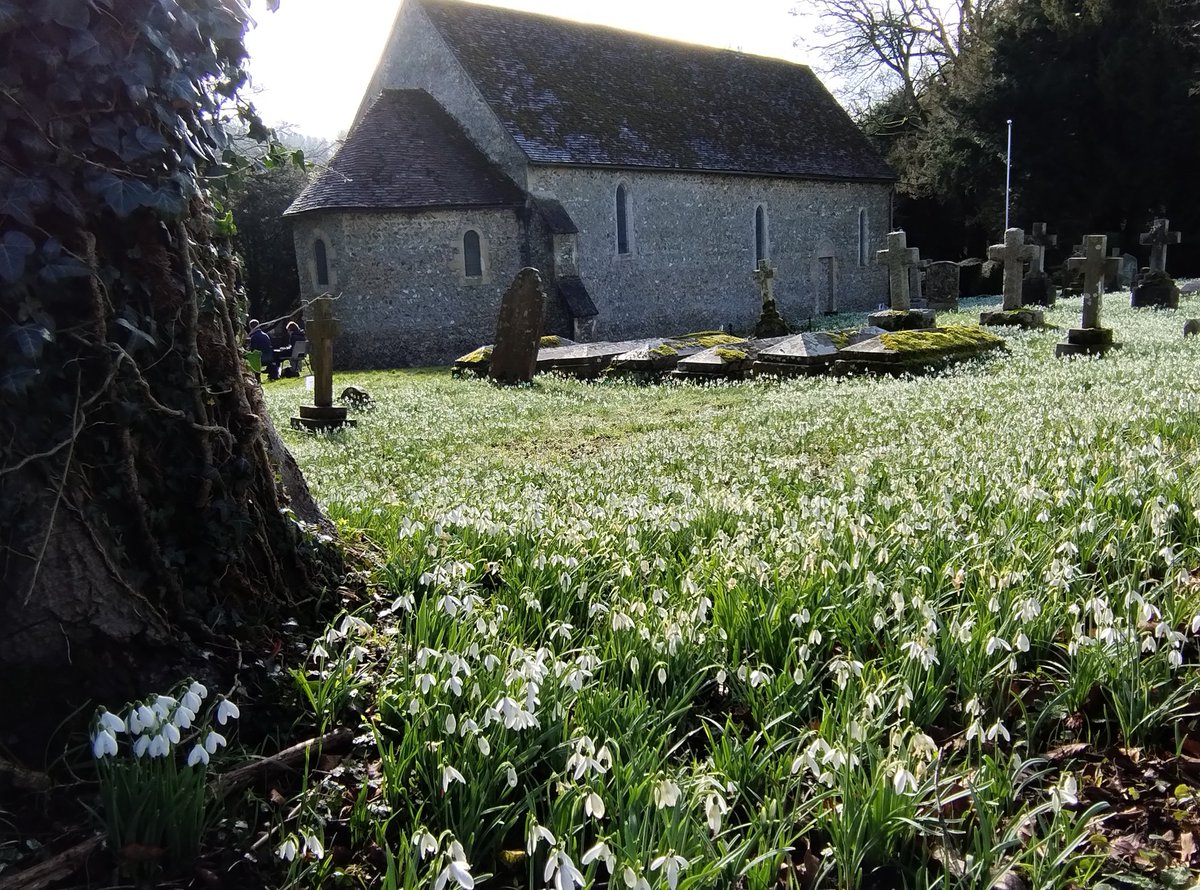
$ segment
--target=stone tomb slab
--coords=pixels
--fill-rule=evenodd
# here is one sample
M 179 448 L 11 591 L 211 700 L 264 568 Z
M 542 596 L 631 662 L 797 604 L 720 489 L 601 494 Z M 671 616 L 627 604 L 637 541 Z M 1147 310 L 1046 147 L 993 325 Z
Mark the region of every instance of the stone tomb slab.
M 1016 309 L 1007 310 L 1001 309 L 982 312 L 980 316 L 980 324 L 985 326 L 1008 327 L 1016 327 L 1029 330 L 1037 330 L 1045 328 L 1044 312 L 1027 306 L 1022 306 Z
M 583 379 L 593 379 L 605 371 L 618 356 L 640 349 L 661 345 L 668 338 L 645 338 L 641 339 L 611 342 L 582 343 L 564 347 L 540 350 L 537 360 L 537 372 L 542 373 L 556 372 Z
M 877 337 L 848 347 L 840 351 L 832 369 L 833 373 L 841 375 L 863 373 L 890 374 L 915 373 L 939 370 L 948 366 L 992 351 L 1006 348 L 1004 339 L 979 327 L 963 326 L 948 326 L 944 328 L 912 331 L 887 332 Z
M 893 309 L 879 311 L 868 316 L 868 324 L 889 331 L 916 330 L 935 327 L 936 322 L 936 313 L 931 309 L 917 309 L 897 310 Z
M 869 340 L 886 332 L 882 328 L 871 326 L 858 329 L 808 332 L 787 337 L 780 342 L 761 351 L 752 368 L 755 375 L 788 377 L 806 375 L 817 375 L 826 373 L 836 359 L 839 351 L 849 346 Z
M 610 375 L 654 376 L 674 369 L 679 362 L 710 348 L 726 345 L 732 346 L 747 342 L 744 338 L 718 331 L 713 331 L 670 338 L 616 356 L 604 373 Z
M 754 339 L 738 344 L 716 346 L 705 350 L 679 362 L 672 376 L 682 379 L 700 380 L 707 379 L 743 379 L 751 372 L 758 357 L 763 350 L 776 345 L 789 338 L 785 337 Z

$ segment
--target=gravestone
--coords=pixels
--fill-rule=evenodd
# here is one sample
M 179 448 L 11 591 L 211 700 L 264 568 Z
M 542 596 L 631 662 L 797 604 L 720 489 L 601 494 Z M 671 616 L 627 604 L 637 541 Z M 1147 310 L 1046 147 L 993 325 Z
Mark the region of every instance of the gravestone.
M 925 274 L 925 296 L 927 308 L 938 310 L 957 310 L 960 290 L 960 266 L 957 262 L 947 261 L 937 261 L 931 263 Z
M 1084 278 L 1083 308 L 1080 328 L 1069 329 L 1066 339 L 1056 345 L 1056 356 L 1063 357 L 1082 355 L 1103 355 L 1112 349 L 1121 347 L 1113 339 L 1113 330 L 1103 327 L 1101 320 L 1102 297 L 1104 290 L 1104 279 L 1119 261 L 1119 257 L 1105 257 L 1107 238 L 1103 235 L 1087 235 L 1084 241 L 1084 256 L 1071 258 L 1067 265 L 1074 271 L 1082 271 Z
M 760 260 L 752 275 L 760 287 L 762 305 L 760 317 L 755 328 L 755 337 L 765 337 L 784 336 L 789 333 L 788 326 L 779 313 L 773 294 L 773 279 L 776 273 L 765 260 Z
M 912 309 L 910 269 L 920 263 L 919 249 L 907 247 L 905 231 L 896 231 L 888 234 L 888 248 L 877 252 L 877 263 L 887 266 L 889 279 L 890 310 L 874 313 L 868 317 L 868 322 L 886 330 L 896 330 L 932 327 L 936 317 L 932 309 Z
M 1001 311 L 986 311 L 981 314 L 980 323 L 984 325 L 1009 325 L 1023 327 L 1040 327 L 1044 325 L 1044 316 L 1040 311 L 1032 309 L 1022 309 L 1022 294 L 1025 264 L 1034 262 L 1041 250 L 1037 245 L 1026 245 L 1024 231 L 1016 227 L 1005 230 L 1004 243 L 988 246 L 989 260 L 1003 264 L 1003 300 Z
M 306 333 L 310 346 L 310 360 L 313 371 L 313 404 L 300 406 L 298 416 L 293 416 L 290 421 L 292 428 L 313 431 L 326 431 L 346 425 L 356 425 L 356 421 L 347 419 L 347 408 L 333 405 L 333 340 L 341 331 L 340 323 L 332 314 L 333 299 L 324 294 L 310 303 L 310 319 L 306 327 Z
M 527 267 L 519 271 L 502 298 L 489 374 L 492 380 L 505 385 L 530 382 L 535 374 L 545 310 L 545 297 L 540 274 L 537 269 Z
M 1044 222 L 1034 222 L 1028 239 L 1028 243 L 1045 248 L 1056 247 L 1058 242 L 1058 236 L 1049 234 L 1047 230 L 1047 224 Z
M 771 338 L 755 338 L 741 343 L 716 346 L 684 359 L 677 364 L 672 376 L 681 379 L 702 380 L 725 379 L 743 379 L 750 373 L 759 354 L 762 350 L 788 339 L 784 336 Z
M 1166 270 L 1168 246 L 1181 243 L 1180 232 L 1170 230 L 1169 220 L 1156 217 L 1149 232 L 1140 235 L 1140 243 L 1151 247 L 1150 265 L 1138 277 L 1131 290 L 1131 305 L 1135 308 L 1178 308 L 1181 292 Z
M 1043 222 L 1034 222 L 1025 242 L 1037 249 L 1032 259 L 1029 271 L 1022 283 L 1022 304 L 1054 307 L 1057 297 L 1057 289 L 1045 269 L 1045 260 L 1048 249 L 1057 246 L 1058 237 L 1047 233 L 1047 224 Z
M 1181 243 L 1181 233 L 1170 230 L 1168 218 L 1155 218 L 1150 230 L 1140 236 L 1140 244 L 1151 247 L 1149 269 L 1153 272 L 1166 273 L 1167 253 L 1169 246 Z

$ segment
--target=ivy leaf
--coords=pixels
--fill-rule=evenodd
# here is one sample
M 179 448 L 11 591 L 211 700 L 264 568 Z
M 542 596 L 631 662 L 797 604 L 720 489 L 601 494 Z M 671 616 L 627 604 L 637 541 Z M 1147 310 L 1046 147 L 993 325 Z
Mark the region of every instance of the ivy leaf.
M 5 341 L 11 341 L 24 358 L 35 363 L 40 358 L 46 342 L 53 342 L 53 336 L 47 328 L 36 322 L 28 322 L 24 324 L 10 326 L 6 332 Z
M 78 33 L 72 38 L 69 45 L 67 58 L 71 61 L 77 61 L 81 57 L 93 52 L 100 47 L 100 43 L 90 32 L 85 30 Z
M 90 22 L 89 4 L 75 0 L 43 0 L 39 5 L 39 13 L 43 21 L 51 21 L 62 26 L 73 30 L 80 31 L 86 30 Z
M 118 216 L 123 218 L 128 216 L 138 209 L 152 203 L 151 189 L 144 182 L 123 179 L 108 171 L 93 179 L 89 186 L 90 190 L 100 195 Z
M 18 231 L 8 231 L 0 241 L 0 280 L 9 283 L 17 282 L 23 275 L 25 268 L 25 259 L 34 252 L 35 246 L 33 241 L 28 235 Z
M 0 392 L 13 396 L 21 396 L 26 392 L 40 373 L 38 369 L 30 367 L 19 367 L 10 370 L 0 377 Z
M 86 277 L 90 275 L 91 271 L 87 264 L 73 256 L 64 255 L 51 262 L 47 263 L 39 272 L 39 277 L 46 281 L 57 281 L 70 278 Z
M 123 317 L 119 317 L 114 321 L 117 325 L 125 329 L 130 333 L 126 344 L 128 351 L 133 352 L 143 345 L 156 346 L 156 340 L 149 334 L 141 329 L 133 322 L 127 318 Z

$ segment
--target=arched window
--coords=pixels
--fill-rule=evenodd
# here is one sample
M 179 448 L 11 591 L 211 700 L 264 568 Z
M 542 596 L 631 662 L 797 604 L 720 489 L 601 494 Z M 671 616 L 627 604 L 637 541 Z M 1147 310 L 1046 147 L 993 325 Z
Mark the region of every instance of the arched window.
M 860 267 L 867 265 L 867 215 L 865 209 L 860 209 L 858 217 L 858 263 Z
M 327 252 L 325 241 L 321 239 L 316 239 L 313 245 L 316 276 L 316 281 L 318 286 L 329 286 L 329 276 Z
M 755 264 L 756 268 L 759 263 L 767 259 L 767 223 L 765 210 L 761 204 L 756 208 L 755 215 Z
M 622 184 L 617 186 L 616 195 L 616 224 L 617 250 L 619 254 L 630 254 L 628 230 L 628 199 L 626 187 Z
M 463 237 L 464 275 L 468 278 L 482 278 L 482 266 L 481 243 L 479 233 L 474 230 L 468 230 Z

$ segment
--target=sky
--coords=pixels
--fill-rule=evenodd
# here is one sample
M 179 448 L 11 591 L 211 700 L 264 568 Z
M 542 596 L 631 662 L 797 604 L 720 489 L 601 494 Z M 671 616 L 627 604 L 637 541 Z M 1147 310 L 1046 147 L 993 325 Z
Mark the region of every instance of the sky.
M 257 24 L 247 36 L 255 105 L 268 125 L 290 124 L 300 134 L 331 139 L 347 130 L 380 56 L 399 5 L 399 0 L 284 0 L 278 12 L 267 12 L 261 0 L 251 6 Z M 491 0 L 492 4 L 614 26 L 677 39 L 813 64 L 817 61 L 813 53 L 794 45 L 807 21 L 790 14 L 796 0 L 739 0 L 733 3 L 714 0 Z

